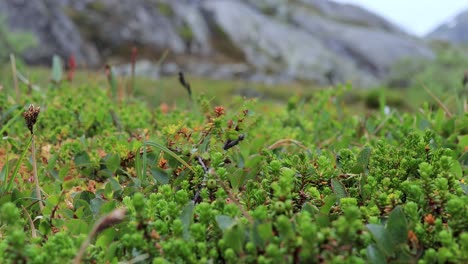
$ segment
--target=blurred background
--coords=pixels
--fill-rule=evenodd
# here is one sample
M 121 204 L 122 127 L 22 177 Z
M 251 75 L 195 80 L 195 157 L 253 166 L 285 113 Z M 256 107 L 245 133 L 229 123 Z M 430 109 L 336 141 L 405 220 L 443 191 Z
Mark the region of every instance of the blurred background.
M 173 89 L 154 89 L 176 85 L 178 72 L 184 72 L 197 88 L 225 95 L 238 94 L 243 96 L 282 100 L 292 93 L 307 94 L 315 89 L 346 84 L 355 88 L 349 98 L 371 107 L 382 90 L 389 94 L 389 102 L 398 107 L 410 107 L 423 100 L 433 100 L 422 90 L 424 86 L 450 102 L 467 92 L 463 82 L 464 73 L 468 68 L 468 3 L 459 0 L 431 1 L 342 0 L 338 1 L 320 0 L 33 0 L 0 0 L 0 60 L 4 66 L 0 74 L 0 86 L 10 86 L 9 68 L 10 54 L 16 54 L 20 70 L 27 80 L 42 86 L 50 80 L 47 70 L 52 64 L 52 56 L 58 55 L 65 69 L 72 67 L 78 68 L 77 78 L 102 80 L 105 65 L 111 66 L 113 73 L 123 79 L 134 73 L 138 78 L 138 95 L 151 99 L 156 93 L 170 101 L 175 95 Z

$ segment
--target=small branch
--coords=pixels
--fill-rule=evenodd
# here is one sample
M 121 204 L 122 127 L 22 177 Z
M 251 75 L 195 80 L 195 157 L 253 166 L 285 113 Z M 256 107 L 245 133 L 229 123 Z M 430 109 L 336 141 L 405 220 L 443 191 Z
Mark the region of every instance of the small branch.
M 52 220 L 54 219 L 56 211 L 57 211 L 59 206 L 62 199 L 65 194 L 65 192 L 66 191 L 62 190 L 61 194 L 57 203 L 54 207 L 52 211 L 50 216 L 49 221 L 50 226 L 52 226 Z
M 36 230 L 32 219 L 31 218 L 28 212 L 24 206 L 22 206 L 22 208 L 28 219 L 31 229 L 31 234 L 32 238 L 36 238 L 37 236 Z
M 296 140 L 292 139 L 282 139 L 278 141 L 269 146 L 268 149 L 271 150 L 284 146 L 292 145 L 293 144 L 299 146 L 299 147 L 304 149 L 307 150 L 307 147 L 300 142 Z
M 223 181 L 216 173 L 212 168 L 210 171 L 211 176 L 212 175 L 215 176 L 217 180 L 221 186 L 227 194 L 231 201 L 233 201 L 238 207 L 241 212 L 248 221 L 252 224 L 254 223 L 254 221 L 252 217 L 245 209 L 240 203 Z
M 450 119 L 451 118 L 453 117 L 453 116 L 449 109 L 442 103 L 442 101 L 431 92 L 423 82 L 423 87 L 428 94 L 433 98 L 444 111 Z
M 197 159 L 199 163 L 202 167 L 204 171 L 204 175 L 203 182 L 205 182 L 207 178 L 208 169 L 204 163 L 201 157 L 199 156 L 197 156 Z M 197 191 L 193 199 L 193 202 L 196 203 L 199 199 L 202 186 L 200 186 Z

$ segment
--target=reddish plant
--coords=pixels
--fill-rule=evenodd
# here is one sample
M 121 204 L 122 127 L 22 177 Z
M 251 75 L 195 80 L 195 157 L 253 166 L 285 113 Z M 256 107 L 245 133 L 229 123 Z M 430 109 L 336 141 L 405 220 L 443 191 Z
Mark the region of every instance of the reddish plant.
M 76 62 L 75 57 L 73 54 L 69 56 L 68 61 L 68 65 L 67 80 L 70 82 L 72 82 L 74 77 L 74 75 L 76 68 Z

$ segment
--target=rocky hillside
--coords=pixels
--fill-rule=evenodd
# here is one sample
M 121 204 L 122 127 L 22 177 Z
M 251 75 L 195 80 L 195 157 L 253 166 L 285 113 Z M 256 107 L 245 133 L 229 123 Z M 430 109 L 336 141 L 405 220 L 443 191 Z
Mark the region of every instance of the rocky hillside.
M 433 52 L 420 40 L 406 34 L 392 24 L 380 17 L 356 6 L 341 4 L 325 0 L 41 0 L 30 1 L 2 0 L 0 4 L 0 13 L 6 16 L 10 28 L 32 31 L 39 40 L 39 47 L 27 51 L 23 56 L 30 63 L 47 63 L 55 52 L 66 58 L 73 54 L 80 65 L 99 66 L 111 56 L 128 57 L 130 47 L 137 45 L 141 55 L 155 62 L 167 49 L 171 53 L 162 69 L 153 70 L 154 65 L 146 61 L 138 65 L 141 72 L 171 74 L 182 68 L 188 72 L 222 78 L 235 77 L 276 81 L 293 79 L 314 82 L 324 85 L 350 81 L 361 86 L 373 85 L 386 76 L 391 66 L 396 60 L 408 56 L 431 57 Z M 125 72 L 126 68 L 121 66 L 120 71 Z
M 453 19 L 447 22 L 442 24 L 435 29 L 426 36 L 430 39 L 434 39 L 443 40 L 458 44 L 468 44 L 468 9 L 459 14 Z

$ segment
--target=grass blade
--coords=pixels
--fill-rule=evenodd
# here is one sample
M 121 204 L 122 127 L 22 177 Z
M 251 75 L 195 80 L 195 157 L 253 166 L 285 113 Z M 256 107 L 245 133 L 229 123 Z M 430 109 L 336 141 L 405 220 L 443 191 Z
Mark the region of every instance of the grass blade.
M 23 151 L 21 155 L 19 160 L 17 162 L 13 172 L 7 185 L 5 190 L 4 191 L 8 192 L 10 191 L 14 180 L 19 170 L 19 168 L 23 160 L 31 145 L 33 137 L 31 136 L 29 141 L 28 141 L 27 145 Z
M 186 161 L 181 158 L 175 153 L 166 147 L 158 143 L 149 141 L 145 141 L 141 147 L 137 149 L 135 164 L 136 174 L 137 172 L 137 177 L 141 179 L 141 181 L 146 174 L 147 162 L 147 146 L 153 147 L 157 149 L 166 153 L 174 158 L 178 161 L 183 165 L 195 173 L 195 171 L 192 166 L 189 165 Z M 142 153 L 142 157 L 140 157 L 140 153 Z
M 0 135 L 4 135 L 3 134 L 13 123 L 23 112 L 24 111 L 18 111 L 7 123 L 3 126 L 2 127 L 0 130 Z

